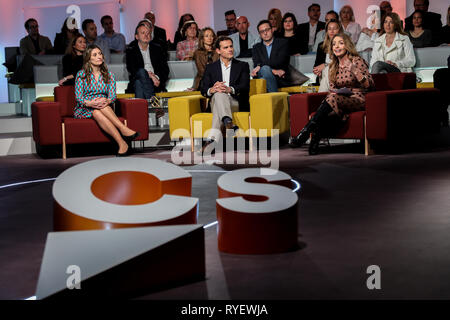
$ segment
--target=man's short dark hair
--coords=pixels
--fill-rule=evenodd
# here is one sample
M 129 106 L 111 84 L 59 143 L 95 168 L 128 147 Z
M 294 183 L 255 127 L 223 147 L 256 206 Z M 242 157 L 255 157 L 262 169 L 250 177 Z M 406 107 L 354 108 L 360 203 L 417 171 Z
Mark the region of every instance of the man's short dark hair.
M 226 11 L 224 15 L 226 16 L 229 15 L 235 15 L 236 16 L 235 12 L 233 11 L 235 10 L 230 10 Z
M 424 3 L 424 5 L 429 6 L 429 0 L 425 0 Z M 413 2 L 413 6 L 415 4 L 416 0 L 414 0 Z
M 263 24 L 269 24 L 270 27 L 271 25 L 271 24 L 269 20 L 265 19 L 266 20 L 262 20 L 258 23 L 257 27 L 258 33 L 259 31 L 259 27 Z
M 313 7 L 318 7 L 320 11 L 320 5 L 316 3 L 314 3 L 312 4 L 308 7 L 308 12 L 312 10 Z
M 219 36 L 216 41 L 215 43 L 215 47 L 216 49 L 220 49 L 220 43 L 224 41 L 229 41 L 233 42 L 231 38 L 227 36 Z
M 87 29 L 87 25 L 90 23 L 94 23 L 94 20 L 92 19 L 85 19 L 82 23 L 82 30 L 84 31 Z
M 104 15 L 101 19 L 101 24 L 103 27 L 104 22 L 106 19 L 110 19 L 113 20 L 111 16 L 107 15 Z
M 29 28 L 29 23 L 33 22 L 33 21 L 37 23 L 37 20 L 33 18 L 29 18 L 28 21 L 27 19 L 24 25 L 25 29 L 28 30 Z
M 339 15 L 336 11 L 332 10 L 331 10 L 327 12 L 326 15 L 331 14 L 335 15 L 336 19 L 339 20 Z

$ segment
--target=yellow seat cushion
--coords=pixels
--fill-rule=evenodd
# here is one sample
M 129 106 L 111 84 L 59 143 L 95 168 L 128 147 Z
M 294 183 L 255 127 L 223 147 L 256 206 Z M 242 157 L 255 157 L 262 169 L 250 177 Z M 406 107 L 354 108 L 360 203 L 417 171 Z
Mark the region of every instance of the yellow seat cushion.
M 266 93 L 267 91 L 266 84 L 266 80 L 264 79 L 251 79 L 250 82 L 250 87 L 249 96 L 252 96 L 256 94 Z
M 168 100 L 169 121 L 170 131 L 170 136 L 172 140 L 176 140 L 180 138 L 190 138 L 190 131 L 191 127 L 190 122 L 192 115 L 197 114 L 201 112 L 201 105 L 206 102 L 206 98 L 199 95 L 190 96 L 176 97 Z
M 36 98 L 36 101 L 39 102 L 54 102 L 54 96 L 43 96 Z
M 278 91 L 278 92 L 297 93 L 304 93 L 308 92 L 308 87 L 311 88 L 311 87 L 315 89 L 315 92 L 318 92 L 319 88 L 319 86 L 292 86 L 288 87 L 279 88 Z
M 186 96 L 190 96 L 199 95 L 201 94 L 200 91 L 176 91 L 172 92 L 161 92 L 154 94 L 159 98 L 170 98 Z
M 239 127 L 239 129 L 236 135 L 236 137 L 248 137 L 249 135 L 248 128 L 249 130 L 249 120 L 250 112 L 234 112 L 233 115 L 233 123 Z
M 193 137 L 196 138 L 207 138 L 208 136 L 208 131 L 211 129 L 212 125 L 213 114 L 211 113 L 196 113 L 191 116 L 191 129 L 193 133 Z
M 278 130 L 278 135 L 289 130 L 288 107 L 288 102 L 287 100 L 288 94 L 284 92 L 278 92 L 276 93 L 272 93 L 260 94 L 250 97 L 250 114 L 251 128 L 256 130 L 256 136 L 263 137 L 276 135 L 276 131 L 272 133 L 271 129 L 275 129 Z
M 432 82 L 425 82 L 421 83 L 417 83 L 417 88 L 434 88 L 434 83 Z
M 118 94 L 116 95 L 117 99 L 124 99 L 135 98 L 135 94 L 131 93 L 124 93 L 122 94 Z

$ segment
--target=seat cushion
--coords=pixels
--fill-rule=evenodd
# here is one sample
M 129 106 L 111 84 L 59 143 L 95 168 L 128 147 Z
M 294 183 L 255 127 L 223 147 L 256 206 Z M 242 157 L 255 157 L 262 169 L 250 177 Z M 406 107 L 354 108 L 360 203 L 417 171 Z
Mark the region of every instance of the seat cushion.
M 66 117 L 63 121 L 65 129 L 66 144 L 91 143 L 109 142 L 113 140 L 109 135 L 102 131 L 94 119 L 78 119 Z M 118 117 L 123 122 L 124 122 L 124 118 Z
M 196 138 L 204 138 L 208 137 L 208 131 L 211 129 L 212 125 L 213 114 L 211 113 L 197 113 L 191 116 L 191 131 L 193 131 L 193 137 Z

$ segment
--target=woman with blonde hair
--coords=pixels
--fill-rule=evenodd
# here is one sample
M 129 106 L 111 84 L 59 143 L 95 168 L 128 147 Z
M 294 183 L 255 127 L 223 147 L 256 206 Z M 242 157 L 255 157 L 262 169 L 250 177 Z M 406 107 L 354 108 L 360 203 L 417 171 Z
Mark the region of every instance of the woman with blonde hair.
M 318 154 L 319 143 L 322 136 L 336 132 L 347 118 L 351 112 L 364 110 L 365 106 L 365 93 L 374 88 L 374 83 L 367 66 L 364 60 L 359 56 L 351 39 L 348 35 L 340 33 L 332 37 L 329 53 L 331 60 L 329 67 L 329 74 L 330 92 L 322 102 L 317 111 L 305 127 L 300 132 L 296 137 L 291 139 L 291 145 L 297 147 L 303 145 L 308 139 L 312 132 L 312 136 L 309 147 L 309 154 L 312 155 Z
M 275 36 L 280 36 L 282 32 L 282 21 L 283 17 L 281 12 L 280 10 L 276 8 L 272 8 L 268 13 L 268 20 L 269 20 L 273 31 Z
M 326 23 L 325 30 L 325 37 L 323 42 L 319 43 L 313 70 L 313 72 L 317 77 L 317 82 L 319 82 L 323 88 L 320 89 L 319 92 L 328 91 L 329 88 L 328 83 L 328 71 L 327 67 L 331 60 L 329 56 L 329 48 L 331 44 L 331 40 L 336 34 L 340 33 L 344 33 L 343 28 L 339 21 L 332 19 Z
M 357 23 L 355 21 L 354 13 L 352 8 L 350 5 L 346 5 L 341 8 L 341 9 L 339 13 L 340 19 L 343 27 L 346 32 L 350 33 L 351 37 L 351 39 L 355 45 L 357 43 L 361 32 L 361 26 Z
M 416 62 L 415 56 L 412 44 L 408 36 L 403 30 L 399 16 L 395 13 L 386 13 L 382 22 L 382 29 L 379 37 L 375 41 L 370 63 L 371 73 L 411 72 Z
M 205 27 L 200 31 L 198 49 L 194 53 L 193 59 L 195 62 L 197 69 L 197 74 L 195 77 L 193 85 L 189 90 L 197 90 L 201 87 L 200 83 L 206 69 L 206 65 L 216 61 L 219 59 L 219 55 L 214 48 L 214 44 L 216 40 L 216 35 L 214 31 L 211 27 Z
M 77 103 L 74 109 L 74 117 L 78 119 L 86 119 L 93 118 L 103 130 L 111 136 L 117 143 L 119 147 L 117 156 L 125 156 L 129 155 L 129 143 L 138 137 L 139 133 L 134 131 L 127 127 L 118 119 L 111 106 L 116 99 L 116 83 L 114 74 L 108 71 L 102 51 L 97 45 L 93 44 L 85 50 L 83 58 L 83 69 L 78 72 L 75 81 L 75 98 Z

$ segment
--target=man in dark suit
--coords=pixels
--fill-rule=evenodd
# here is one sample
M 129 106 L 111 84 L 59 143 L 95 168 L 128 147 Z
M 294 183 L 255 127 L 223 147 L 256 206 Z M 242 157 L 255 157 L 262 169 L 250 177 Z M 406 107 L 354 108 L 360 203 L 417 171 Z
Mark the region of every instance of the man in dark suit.
M 219 60 L 207 65 L 202 81 L 201 93 L 206 97 L 210 98 L 210 106 L 213 114 L 212 129 L 210 136 L 204 148 L 209 144 L 219 138 L 220 132 L 225 135 L 226 131 L 239 129 L 232 123 L 232 112 L 238 110 L 245 111 L 249 111 L 249 96 L 250 84 L 249 67 L 248 63 L 237 60 L 233 58 L 234 53 L 233 42 L 228 36 L 220 36 L 217 40 L 215 44 L 216 51 L 219 55 Z
M 283 38 L 275 38 L 269 21 L 267 20 L 263 20 L 258 23 L 257 29 L 262 40 L 262 41 L 253 46 L 252 55 L 253 62 L 255 67 L 251 73 L 252 77 L 262 78 L 266 80 L 267 86 L 267 92 L 277 92 L 279 87 L 288 86 L 290 77 L 289 70 L 289 65 L 290 61 L 288 40 Z
M 225 19 L 227 28 L 226 30 L 222 30 L 217 32 L 217 36 L 228 36 L 237 32 L 238 32 L 237 28 L 236 27 L 236 15 L 233 9 L 225 12 Z
M 300 54 L 306 54 L 311 51 L 314 45 L 317 33 L 325 28 L 325 22 L 319 20 L 321 13 L 320 9 L 320 5 L 314 3 L 308 7 L 309 22 L 303 23 L 298 25 L 295 33 L 299 39 L 300 43 L 301 51 L 300 49 Z
M 151 99 L 155 92 L 166 91 L 165 86 L 168 78 L 169 70 L 165 56 L 160 46 L 156 43 L 150 42 L 151 30 L 146 23 L 140 23 L 136 28 L 135 35 L 138 44 L 128 46 L 126 53 L 126 61 L 127 69 L 130 75 L 129 78 L 130 82 L 126 92 L 135 92 L 136 98 L 140 98 Z
M 414 0 L 414 6 L 415 10 L 419 10 L 423 11 L 423 16 L 422 25 L 423 29 L 427 29 L 431 30 L 432 34 L 432 44 L 436 46 L 440 44 L 440 35 L 442 26 L 441 15 L 433 12 L 428 12 L 429 4 L 429 0 Z M 413 14 L 405 19 L 405 31 L 414 30 L 414 27 L 412 23 L 412 18 Z

